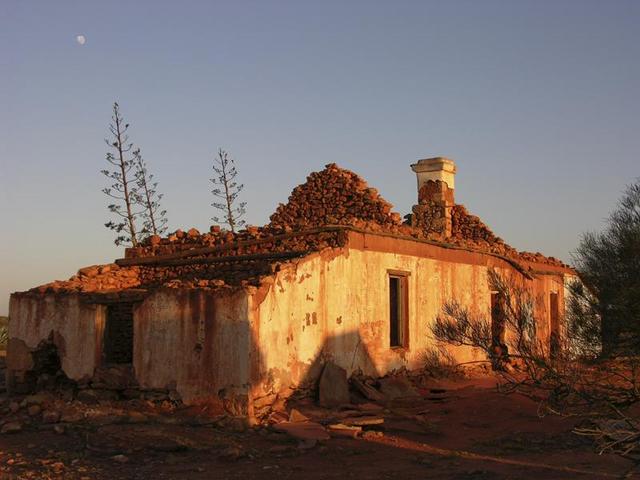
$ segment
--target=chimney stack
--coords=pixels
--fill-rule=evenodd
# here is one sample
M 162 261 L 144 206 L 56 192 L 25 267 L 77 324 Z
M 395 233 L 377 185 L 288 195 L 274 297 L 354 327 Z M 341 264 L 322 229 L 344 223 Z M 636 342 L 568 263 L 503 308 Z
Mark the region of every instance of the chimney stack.
M 420 227 L 429 233 L 436 234 L 444 240 L 452 235 L 452 225 L 451 212 L 454 205 L 454 195 L 456 166 L 452 160 L 444 157 L 436 157 L 421 160 L 410 166 L 417 176 L 418 196 L 418 205 L 413 206 L 412 225 Z
M 454 183 L 456 170 L 455 163 L 450 159 L 443 157 L 435 157 L 433 158 L 423 159 L 410 166 L 416 174 L 418 183 L 418 192 L 427 181 L 431 180 L 435 181 L 438 180 L 446 183 L 449 189 L 453 190 L 455 187 Z

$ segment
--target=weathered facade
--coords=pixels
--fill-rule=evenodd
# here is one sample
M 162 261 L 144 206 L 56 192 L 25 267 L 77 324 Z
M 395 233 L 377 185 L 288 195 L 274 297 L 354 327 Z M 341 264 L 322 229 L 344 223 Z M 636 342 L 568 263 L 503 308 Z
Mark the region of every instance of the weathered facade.
M 96 373 L 120 364 L 130 368 L 131 378 L 120 390 L 176 392 L 186 403 L 215 402 L 236 413 L 253 414 L 254 406 L 314 385 L 325 361 L 330 359 L 350 373 L 360 370 L 366 374 L 380 376 L 399 368 L 419 369 L 424 351 L 435 346 L 428 329 L 446 301 L 454 299 L 475 312 L 491 314 L 491 293 L 487 276 L 490 268 L 526 286 L 534 294 L 539 339 L 550 344 L 553 334 L 560 335 L 566 282 L 574 271 L 553 258 L 515 251 L 454 201 L 455 164 L 446 158 L 422 160 L 412 167 L 418 176 L 419 201 L 407 223 L 358 176 L 331 164 L 294 189 L 287 205 L 280 205 L 268 225 L 233 234 L 213 227 L 209 234 L 179 231 L 164 239 L 152 236 L 144 246 L 127 250 L 126 257 L 111 265 L 88 267 L 66 282 L 56 282 L 11 296 L 7 382 L 12 389 L 35 389 L 43 364 L 38 353 L 46 346 L 58 353 L 60 368 L 71 381 L 97 388 Z M 481 358 L 481 352 L 459 347 L 452 352 L 461 361 Z

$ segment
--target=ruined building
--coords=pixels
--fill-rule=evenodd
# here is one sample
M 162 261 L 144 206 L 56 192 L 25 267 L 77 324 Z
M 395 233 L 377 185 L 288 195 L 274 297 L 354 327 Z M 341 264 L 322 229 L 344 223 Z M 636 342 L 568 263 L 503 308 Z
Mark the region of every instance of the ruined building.
M 316 382 L 324 362 L 330 359 L 350 373 L 358 371 L 377 377 L 399 368 L 420 368 L 423 351 L 435 344 L 428 330 L 446 300 L 454 299 L 478 313 L 491 315 L 492 293 L 487 281 L 488 268 L 522 280 L 535 294 L 539 337 L 547 342 L 560 333 L 566 281 L 574 272 L 560 261 L 543 255 L 515 251 L 454 199 L 456 166 L 446 157 L 420 160 L 411 167 L 417 176 L 418 201 L 406 221 L 360 177 L 331 163 L 292 191 L 287 204 L 280 204 L 265 227 L 250 227 L 235 234 L 214 227 L 207 233 L 179 230 L 165 238 L 151 236 L 142 246 L 126 249 L 125 257 L 112 264 L 84 268 L 67 281 L 58 281 L 11 295 L 8 355 L 8 386 L 15 391 L 34 389 L 57 372 L 80 388 L 101 389 L 117 371 L 127 371 L 130 377 L 117 379 L 120 394 L 131 395 L 167 391 L 189 403 L 216 402 L 233 412 L 252 415 L 277 396 L 283 398 Z M 461 361 L 483 358 L 480 352 L 462 346 L 451 351 Z

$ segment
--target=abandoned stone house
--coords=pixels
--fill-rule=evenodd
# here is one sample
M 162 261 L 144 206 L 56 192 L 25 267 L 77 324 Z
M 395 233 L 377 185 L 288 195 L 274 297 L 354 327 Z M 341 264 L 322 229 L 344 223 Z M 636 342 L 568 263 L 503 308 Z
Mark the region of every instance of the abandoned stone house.
M 214 227 L 207 233 L 177 231 L 166 238 L 150 237 L 141 246 L 126 249 L 125 257 L 112 264 L 84 268 L 67 281 L 58 281 L 11 295 L 8 355 L 8 385 L 15 390 L 34 388 L 44 348 L 52 349 L 66 378 L 85 386 L 111 365 L 125 365 L 132 373 L 131 384 L 140 389 L 176 391 L 186 403 L 218 401 L 252 415 L 254 406 L 312 384 L 329 358 L 350 373 L 358 371 L 378 377 L 399 368 L 419 369 L 424 351 L 435 346 L 429 328 L 447 300 L 454 299 L 476 312 L 491 315 L 492 293 L 486 277 L 489 269 L 517 278 L 534 292 L 538 334 L 544 343 L 560 333 L 566 283 L 575 272 L 553 257 L 516 251 L 491 232 L 480 220 L 454 201 L 456 167 L 451 160 L 440 157 L 422 160 L 411 166 L 418 179 L 418 203 L 405 220 L 358 176 L 331 163 L 294 189 L 287 203 L 279 205 L 269 224 L 233 233 Z M 451 353 L 460 361 L 482 358 L 482 353 L 466 347 L 452 348 Z

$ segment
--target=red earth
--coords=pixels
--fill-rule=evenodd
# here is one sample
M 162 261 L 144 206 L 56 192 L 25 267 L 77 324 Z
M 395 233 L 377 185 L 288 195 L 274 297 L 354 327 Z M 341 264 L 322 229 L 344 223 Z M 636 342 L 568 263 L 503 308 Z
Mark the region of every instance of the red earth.
M 497 391 L 495 378 L 485 377 L 480 379 L 431 383 L 424 396 L 420 399 L 394 401 L 382 407 L 369 406 L 384 422 L 362 438 L 333 437 L 319 442 L 301 442 L 270 427 L 244 428 L 240 422 L 214 422 L 194 415 L 193 409 L 167 410 L 138 402 L 87 406 L 78 402 L 66 403 L 59 399 L 49 401 L 60 411 L 82 412 L 78 419 L 49 425 L 37 419 L 25 420 L 20 432 L 0 434 L 0 478 L 105 479 L 344 479 L 505 479 L 636 478 L 634 462 L 615 455 L 598 455 L 592 442 L 570 432 L 579 420 L 548 416 L 540 419 L 536 402 L 518 394 L 505 395 Z M 323 421 L 339 412 L 322 409 L 310 401 L 301 401 L 294 407 L 313 420 Z M 0 399 L 0 424 L 15 420 L 17 414 L 9 410 L 10 399 Z

